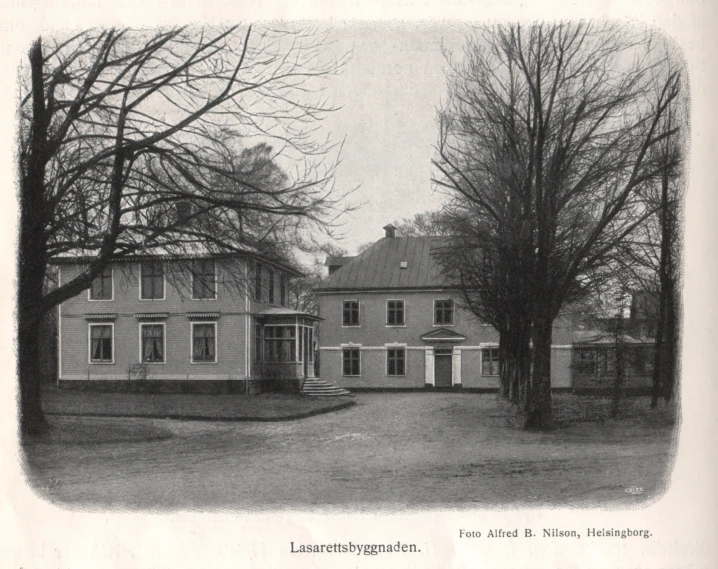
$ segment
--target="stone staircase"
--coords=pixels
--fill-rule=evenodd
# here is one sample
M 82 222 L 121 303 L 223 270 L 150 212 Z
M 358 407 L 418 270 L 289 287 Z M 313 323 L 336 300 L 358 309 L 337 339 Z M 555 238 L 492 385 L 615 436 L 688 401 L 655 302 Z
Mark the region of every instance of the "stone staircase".
M 332 383 L 330 383 L 318 378 L 306 378 L 303 385 L 301 392 L 304 396 L 321 397 L 354 396 L 350 391 L 339 387 Z

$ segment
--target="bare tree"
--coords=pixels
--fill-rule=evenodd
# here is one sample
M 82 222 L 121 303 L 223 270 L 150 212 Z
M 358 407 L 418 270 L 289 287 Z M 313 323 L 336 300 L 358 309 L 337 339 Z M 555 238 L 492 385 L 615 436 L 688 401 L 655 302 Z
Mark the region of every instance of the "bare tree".
M 660 170 L 659 176 L 642 190 L 642 195 L 647 208 L 654 212 L 631 238 L 621 243 L 615 254 L 615 264 L 618 270 L 624 272 L 634 283 L 634 290 L 639 290 L 649 294 L 658 301 L 657 312 L 653 314 L 652 302 L 646 302 L 647 306 L 636 307 L 655 319 L 655 327 L 651 325 L 651 331 L 655 336 L 655 349 L 651 407 L 656 407 L 659 398 L 670 401 L 674 393 L 678 370 L 678 357 L 680 342 L 680 306 L 681 252 L 682 244 L 681 225 L 685 179 L 684 172 L 686 132 L 682 131 L 675 136 L 663 141 L 653 149 L 652 156 Z M 674 101 L 664 118 L 665 128 L 670 129 L 686 123 L 685 110 L 688 106 L 682 101 Z
M 20 105 L 21 116 L 19 153 L 21 218 L 19 256 L 18 330 L 21 425 L 25 433 L 44 429 L 37 369 L 37 328 L 44 313 L 87 288 L 110 260 L 154 248 L 190 252 L 200 242 L 212 252 L 225 253 L 244 249 L 243 239 L 256 244 L 269 235 L 290 242 L 292 233 L 311 227 L 328 228 L 343 208 L 343 196 L 333 188 L 333 172 L 339 147 L 318 133 L 322 117 L 334 109 L 323 94 L 324 82 L 341 69 L 346 58 L 332 59 L 325 53 L 326 35 L 312 30 L 231 26 L 226 28 L 177 28 L 156 30 L 94 29 L 63 37 L 37 39 L 31 46 Z M 82 274 L 42 294 L 48 263 L 55 255 L 78 254 L 89 260 Z M 193 203 L 190 215 L 177 215 L 176 203 Z M 243 225 L 244 233 L 233 231 Z
M 419 213 L 410 218 L 404 218 L 398 221 L 393 222 L 399 235 L 408 237 L 413 236 L 446 236 L 452 233 L 453 229 L 449 221 L 448 213 L 443 210 L 432 210 Z
M 680 125 L 669 126 L 663 121 L 669 107 L 679 94 L 681 69 L 669 67 L 661 38 L 614 24 L 597 25 L 580 23 L 524 26 L 513 25 L 482 28 L 468 41 L 462 61 L 449 60 L 449 99 L 439 113 L 440 132 L 435 182 L 460 202 L 470 204 L 476 249 L 487 267 L 492 267 L 493 292 L 488 286 L 486 296 L 495 300 L 500 334 L 518 327 L 521 339 L 505 349 L 521 361 L 518 380 L 518 424 L 523 427 L 550 428 L 552 423 L 550 382 L 552 325 L 563 305 L 581 297 L 605 270 L 612 252 L 653 214 L 640 197 L 640 190 L 659 175 L 662 167 L 652 158 L 652 149 L 677 134 Z M 530 365 L 525 364 L 526 348 L 530 341 Z

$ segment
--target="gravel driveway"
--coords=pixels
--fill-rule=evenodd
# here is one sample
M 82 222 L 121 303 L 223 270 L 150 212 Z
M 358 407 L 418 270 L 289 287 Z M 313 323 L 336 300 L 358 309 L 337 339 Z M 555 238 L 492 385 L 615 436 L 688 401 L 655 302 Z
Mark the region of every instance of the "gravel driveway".
M 151 431 L 145 440 L 122 439 L 115 442 L 80 444 L 59 442 L 27 444 L 28 475 L 40 492 L 53 501 L 77 507 L 149 509 L 216 509 L 251 510 L 329 506 L 342 508 L 477 507 L 496 505 L 637 505 L 660 495 L 670 468 L 673 436 L 670 426 L 650 428 L 629 419 L 624 421 L 578 424 L 550 433 L 520 433 L 508 428 L 493 395 L 458 393 L 362 393 L 354 407 L 326 415 L 283 423 L 220 423 L 147 419 L 51 418 L 58 428 L 80 420 L 85 428 Z M 641 487 L 642 494 L 625 492 L 628 487 Z

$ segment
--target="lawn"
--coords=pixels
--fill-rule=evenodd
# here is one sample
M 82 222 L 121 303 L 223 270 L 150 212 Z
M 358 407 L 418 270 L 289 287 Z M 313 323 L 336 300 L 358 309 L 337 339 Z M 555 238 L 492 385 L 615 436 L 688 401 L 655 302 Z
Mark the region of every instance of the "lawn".
M 624 399 L 618 421 L 609 420 L 610 399 L 558 395 L 554 398 L 558 428 L 550 432 L 520 432 L 513 429 L 495 395 L 462 393 L 361 393 L 350 408 L 295 421 L 253 422 L 178 421 L 101 417 L 48 417 L 56 432 L 85 429 L 88 440 L 38 440 L 25 444 L 29 481 L 51 501 L 82 507 L 181 510 L 258 510 L 282 508 L 376 508 L 536 506 L 634 507 L 659 498 L 667 486 L 676 446 L 675 404 L 650 411 L 648 398 Z M 641 487 L 640 494 L 625 490 Z M 267 396 L 266 401 L 283 399 Z
M 318 398 L 287 394 L 272 394 L 268 393 L 255 395 L 221 394 L 116 393 L 85 390 L 53 389 L 43 392 L 43 408 L 48 415 L 63 415 L 161 418 L 195 420 L 238 421 L 277 421 L 303 418 L 347 407 L 354 404 L 354 397 L 342 397 Z

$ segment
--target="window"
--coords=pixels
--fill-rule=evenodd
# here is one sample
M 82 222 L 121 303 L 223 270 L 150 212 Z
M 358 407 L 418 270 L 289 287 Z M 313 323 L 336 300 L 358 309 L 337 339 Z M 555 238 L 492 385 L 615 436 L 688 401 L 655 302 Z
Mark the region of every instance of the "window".
M 439 325 L 453 325 L 454 309 L 454 301 L 450 299 L 434 300 L 434 324 Z
M 112 300 L 113 296 L 112 267 L 107 265 L 102 271 L 92 282 L 90 289 L 90 300 Z
M 313 329 L 309 327 L 302 327 L 300 330 L 300 354 L 303 358 L 304 352 L 302 346 L 302 336 L 303 338 L 304 346 L 304 350 L 306 350 L 307 357 L 307 361 L 311 363 L 314 361 Z
M 401 376 L 405 375 L 405 348 L 387 348 L 387 376 Z
M 164 275 L 163 264 L 158 261 L 141 262 L 141 294 L 140 298 L 143 300 L 156 299 L 163 299 L 165 295 L 164 286 Z
M 405 322 L 404 317 L 404 300 L 387 300 L 387 325 L 404 325 Z
M 262 362 L 262 326 L 259 324 L 255 324 L 255 362 Z
M 484 376 L 494 376 L 499 374 L 498 366 L 499 362 L 499 351 L 497 347 L 482 348 L 482 369 L 481 374 Z
M 360 376 L 360 348 L 345 348 L 342 350 L 343 364 L 343 376 Z
M 308 338 L 307 342 L 309 358 L 309 363 L 314 362 L 314 337 L 313 328 L 308 328 Z
M 141 362 L 148 363 L 165 363 L 165 328 L 164 324 L 140 324 L 141 338 Z
M 262 263 L 256 263 L 254 277 L 254 296 L 255 300 L 262 302 L 262 282 L 263 278 L 262 271 Z
M 575 365 L 577 374 L 584 374 L 595 375 L 599 373 L 613 373 L 615 370 L 615 351 L 604 348 L 590 348 L 577 348 Z
M 349 300 L 343 302 L 343 326 L 359 326 L 359 301 L 353 300 Z
M 90 362 L 97 363 L 113 363 L 113 325 L 109 324 L 101 325 L 89 325 L 90 348 Z
M 214 299 L 216 296 L 216 288 L 215 265 L 214 260 L 198 260 L 193 263 L 192 272 L 193 280 L 192 299 Z
M 265 362 L 279 363 L 284 362 L 296 362 L 296 328 L 293 326 L 266 326 L 264 330 L 265 338 L 264 354 L 265 358 Z
M 287 279 L 285 274 L 280 274 L 280 303 L 284 308 L 287 304 Z
M 192 323 L 192 363 L 216 363 L 216 323 Z
M 274 304 L 275 298 L 275 275 L 274 270 L 270 268 L 268 271 L 268 301 L 270 304 Z

